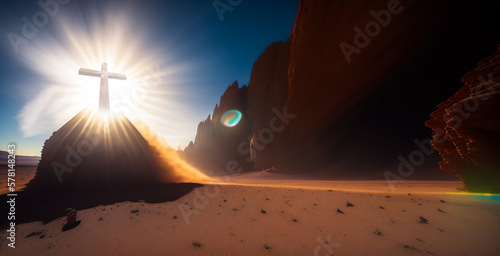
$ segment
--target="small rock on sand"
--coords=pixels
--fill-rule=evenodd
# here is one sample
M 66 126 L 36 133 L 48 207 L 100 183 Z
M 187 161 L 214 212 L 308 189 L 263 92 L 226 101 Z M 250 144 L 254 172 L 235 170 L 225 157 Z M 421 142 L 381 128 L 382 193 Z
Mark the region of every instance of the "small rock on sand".
M 62 231 L 66 231 L 74 228 L 79 225 L 81 221 L 76 221 L 77 212 L 75 209 L 69 208 L 67 209 L 66 210 L 67 214 L 66 215 L 66 221 L 63 227 L 62 226 Z
M 418 222 L 425 224 L 429 223 L 427 222 L 429 221 L 425 218 L 421 216 L 420 217 L 420 221 Z
M 40 235 L 46 230 L 43 230 L 39 231 L 33 232 L 26 236 L 26 238 L 32 237 L 33 236 Z
M 409 249 L 414 250 L 420 252 L 416 247 L 407 245 L 404 245 L 405 250 L 406 249 Z
M 342 212 L 339 208 L 337 208 L 337 212 L 341 214 L 344 214 L 343 210 Z

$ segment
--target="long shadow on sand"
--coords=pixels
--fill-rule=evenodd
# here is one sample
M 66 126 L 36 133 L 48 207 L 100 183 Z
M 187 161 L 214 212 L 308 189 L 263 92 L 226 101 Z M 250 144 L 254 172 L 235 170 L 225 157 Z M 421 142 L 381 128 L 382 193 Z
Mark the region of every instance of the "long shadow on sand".
M 136 202 L 142 200 L 148 203 L 160 203 L 169 201 L 173 201 L 183 196 L 191 191 L 195 188 L 203 186 L 201 184 L 189 183 L 173 183 L 169 184 L 161 184 L 117 190 L 88 193 L 82 193 L 46 192 L 38 190 L 29 190 L 17 192 L 15 210 L 16 224 L 25 223 L 35 221 L 40 221 L 47 223 L 57 218 L 65 216 L 65 209 L 70 208 L 81 210 L 91 208 L 101 205 L 107 205 L 125 201 Z M 5 209 L 8 207 L 7 200 L 11 198 L 5 194 L 0 196 L 0 200 L 2 202 L 2 212 L 7 213 L 9 209 Z M 7 223 L 2 221 L 2 227 Z

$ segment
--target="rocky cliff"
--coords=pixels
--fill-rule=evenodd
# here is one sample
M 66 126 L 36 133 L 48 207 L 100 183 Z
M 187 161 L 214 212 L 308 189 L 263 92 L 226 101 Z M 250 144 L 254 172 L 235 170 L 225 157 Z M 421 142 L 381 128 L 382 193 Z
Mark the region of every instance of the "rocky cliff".
M 247 160 L 245 155 L 238 153 L 238 148 L 240 143 L 247 140 L 250 133 L 250 123 L 248 119 L 247 108 L 247 103 L 248 91 L 247 86 L 239 87 L 238 82 L 236 81 L 230 85 L 220 99 L 220 104 L 215 106 L 212 115 L 208 115 L 207 119 L 199 123 L 194 143 L 192 142 L 186 147 L 182 153 L 183 158 L 196 167 L 205 172 L 213 175 L 226 170 L 228 163 L 236 160 L 245 171 L 251 170 L 252 162 Z M 225 112 L 232 109 L 237 109 L 242 113 L 243 117 L 236 127 L 226 127 L 221 122 L 221 118 Z
M 424 124 L 428 112 L 446 95 L 455 90 L 453 86 L 443 87 L 439 85 L 451 81 L 458 81 L 463 74 L 459 72 L 475 58 L 469 49 L 478 49 L 479 41 L 465 39 L 463 34 L 476 33 L 482 27 L 486 32 L 492 29 L 481 18 L 493 16 L 483 14 L 487 7 L 478 6 L 475 10 L 472 6 L 449 1 L 353 1 L 300 0 L 293 30 L 287 41 L 271 43 L 254 63 L 248 85 L 246 102 L 230 87 L 225 94 L 232 96 L 240 105 L 222 99 L 216 109 L 240 108 L 245 119 L 229 137 L 221 136 L 219 120 L 213 115 L 199 125 L 195 141 L 186 148 L 183 156 L 202 170 L 225 170 L 228 163 L 235 159 L 246 170 L 262 170 L 273 168 L 281 172 L 310 172 L 314 170 L 338 174 L 335 178 L 363 177 L 374 178 L 374 174 L 398 164 L 397 159 L 418 147 L 414 143 L 415 139 L 425 140 L 431 136 Z M 437 157 L 426 158 L 425 166 L 435 166 Z M 410 178 L 433 176 L 419 172 Z M 495 41 L 485 33 L 484 41 Z
M 500 90 L 500 51 L 478 63 L 478 67 L 465 75 L 462 80 L 465 84 L 449 99 L 438 105 L 438 109 L 430 114 L 431 119 L 425 124 L 434 131 L 433 142 L 443 160 L 438 163 L 443 171 L 456 175 L 463 180 L 466 188 L 471 191 L 482 192 L 500 192 Z
M 273 167 L 287 169 L 313 168 L 321 163 L 327 148 L 345 131 L 346 127 L 368 103 L 372 94 L 385 88 L 389 80 L 407 64 L 427 42 L 427 38 L 432 31 L 428 22 L 439 20 L 439 5 L 392 1 L 355 1 L 300 0 L 294 28 L 287 41 L 271 43 L 254 63 L 248 87 L 243 87 L 241 94 L 235 93 L 234 85 L 229 87 L 211 117 L 199 124 L 195 141 L 184 150 L 184 157 L 201 169 L 221 170 L 227 162 L 236 159 L 249 170 L 255 164 L 255 171 Z M 223 110 L 238 108 L 244 113 L 245 122 L 238 125 L 233 137 L 221 137 L 219 119 Z M 247 99 L 241 98 L 245 92 Z M 251 156 L 252 164 L 247 161 Z M 394 44 L 401 41 L 405 44 Z

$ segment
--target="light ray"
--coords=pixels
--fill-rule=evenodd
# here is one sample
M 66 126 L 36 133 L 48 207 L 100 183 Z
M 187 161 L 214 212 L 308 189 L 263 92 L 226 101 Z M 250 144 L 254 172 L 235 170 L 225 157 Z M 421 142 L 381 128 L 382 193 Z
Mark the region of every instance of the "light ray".
M 137 31 L 133 29 L 139 22 L 132 12 L 120 12 L 114 11 L 103 11 L 106 15 L 91 14 L 88 23 L 81 13 L 61 13 L 52 20 L 54 30 L 44 36 L 40 35 L 18 55 L 26 67 L 32 70 L 42 78 L 32 85 L 33 92 L 26 95 L 30 99 L 21 110 L 18 116 L 21 130 L 25 136 L 46 135 L 57 129 L 86 107 L 97 108 L 99 93 L 99 82 L 93 78 L 78 76 L 78 69 L 82 67 L 94 69 L 99 69 L 101 62 L 107 62 L 110 71 L 128 75 L 127 81 L 109 81 L 111 111 L 125 114 L 133 122 L 138 115 L 143 122 L 173 145 L 186 146 L 193 137 L 192 133 L 198 122 L 195 112 L 188 102 L 182 101 L 179 96 L 186 96 L 187 90 L 183 87 L 191 78 L 185 74 L 192 66 L 184 63 L 172 64 L 170 55 L 165 54 L 166 45 L 160 45 L 155 49 L 148 40 L 147 31 Z M 169 127 L 178 127 L 173 132 Z

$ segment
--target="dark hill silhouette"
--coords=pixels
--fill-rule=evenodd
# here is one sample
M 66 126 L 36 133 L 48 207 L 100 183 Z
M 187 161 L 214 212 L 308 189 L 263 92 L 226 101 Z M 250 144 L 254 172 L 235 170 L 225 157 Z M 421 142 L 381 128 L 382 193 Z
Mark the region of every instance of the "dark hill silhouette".
M 69 121 L 57 131 L 45 142 L 42 152 L 42 156 L 35 177 L 27 185 L 28 190 L 38 189 L 49 190 L 83 191 L 108 190 L 115 188 L 132 186 L 149 183 L 156 183 L 160 178 L 160 168 L 148 143 L 130 121 L 124 116 L 102 117 L 86 108 Z

